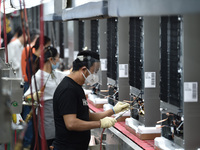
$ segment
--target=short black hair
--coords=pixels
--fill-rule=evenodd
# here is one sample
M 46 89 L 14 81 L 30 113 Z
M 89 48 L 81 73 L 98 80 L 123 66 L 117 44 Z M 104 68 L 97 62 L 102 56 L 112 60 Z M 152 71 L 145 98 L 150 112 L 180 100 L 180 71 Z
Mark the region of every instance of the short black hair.
M 54 57 L 53 58 L 57 56 L 58 54 L 58 53 L 57 49 L 51 46 L 47 46 L 49 47 L 44 48 L 44 63 L 46 63 L 49 59 L 50 57 Z
M 17 33 L 17 38 L 21 37 L 22 35 L 23 37 L 23 30 L 20 26 L 19 28 L 17 28 L 15 32 Z M 25 35 L 28 35 L 28 32 L 25 28 L 24 33 L 25 31 Z
M 20 26 L 16 26 L 18 27 L 14 29 L 14 34 L 17 34 L 18 36 L 19 31 L 22 30 Z
M 73 62 L 73 70 L 71 71 L 77 71 L 84 66 L 89 69 L 90 69 L 90 67 L 95 63 L 93 62 L 98 62 L 100 61 L 99 56 L 100 55 L 96 52 L 91 51 L 87 50 L 83 51 L 82 51 L 78 53 L 77 57 Z
M 40 37 L 38 37 L 36 41 L 34 46 L 32 47 L 36 49 L 34 50 L 38 50 L 38 49 L 40 46 Z M 45 36 L 44 35 L 44 40 L 42 41 L 44 41 L 43 45 L 45 45 L 49 42 L 51 41 L 49 37 Z
M 17 34 L 17 38 L 18 38 L 23 35 L 23 32 L 21 27 L 20 27 L 16 29 L 18 31 L 15 31 L 19 34 Z
M 40 30 L 38 29 L 32 29 L 30 32 L 30 42 L 33 42 L 35 38 L 39 35 L 40 35 Z

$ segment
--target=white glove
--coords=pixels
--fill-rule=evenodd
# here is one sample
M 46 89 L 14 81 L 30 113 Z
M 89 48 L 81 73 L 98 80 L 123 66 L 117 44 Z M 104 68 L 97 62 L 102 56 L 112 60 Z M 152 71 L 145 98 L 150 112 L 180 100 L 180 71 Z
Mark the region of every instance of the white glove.
M 113 108 L 113 110 L 115 114 L 126 110 L 129 109 L 130 105 L 130 104 L 124 102 L 120 102 L 120 100 Z
M 32 98 L 30 93 L 29 96 L 28 94 L 25 98 L 25 101 L 30 102 L 31 102 Z M 34 93 L 33 94 L 33 98 L 36 102 L 37 100 L 37 96 L 36 92 Z M 38 91 L 38 96 L 40 100 L 41 94 L 43 92 L 40 91 Z
M 36 91 L 33 95 L 33 99 L 36 100 L 37 100 L 37 97 Z M 43 92 L 40 91 L 37 92 L 38 93 L 38 97 L 40 100 L 41 94 Z
M 118 121 L 114 118 L 110 117 L 106 117 L 102 119 L 100 119 L 101 125 L 100 127 L 103 128 L 110 128 L 111 126 L 115 126 L 113 125 Z

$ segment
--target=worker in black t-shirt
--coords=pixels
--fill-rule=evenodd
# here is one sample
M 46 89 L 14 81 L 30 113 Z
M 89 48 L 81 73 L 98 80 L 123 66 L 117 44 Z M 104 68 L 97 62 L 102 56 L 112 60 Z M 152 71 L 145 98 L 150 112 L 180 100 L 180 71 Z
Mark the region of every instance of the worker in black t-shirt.
M 97 72 L 98 72 L 100 66 L 99 55 L 98 53 L 86 50 L 88 51 L 83 51 L 78 53 L 77 59 L 73 63 L 73 69 L 71 73 L 61 81 L 54 94 L 53 100 L 54 120 L 55 120 L 56 136 L 54 143 L 53 141 L 53 146 L 55 150 L 87 150 L 89 145 L 90 137 L 90 129 L 99 128 L 108 128 L 114 125 L 117 120 L 111 117 L 107 117 L 114 114 L 125 110 L 129 108 L 129 104 L 120 102 L 113 107 L 114 108 L 100 113 L 91 113 L 88 106 L 84 91 L 83 92 L 82 85 L 86 82 L 93 86 L 98 80 Z

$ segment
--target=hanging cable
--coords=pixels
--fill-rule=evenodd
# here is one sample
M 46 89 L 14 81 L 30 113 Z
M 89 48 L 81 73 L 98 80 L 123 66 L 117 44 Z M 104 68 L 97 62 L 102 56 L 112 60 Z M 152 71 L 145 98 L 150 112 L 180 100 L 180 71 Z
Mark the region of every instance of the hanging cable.
M 32 89 L 31 80 L 31 72 L 33 71 L 29 70 L 33 67 L 30 68 L 30 65 L 31 67 L 33 63 L 32 52 L 32 48 L 30 47 L 30 48 L 29 52 L 30 60 L 31 60 L 29 64 L 29 61 L 27 61 L 28 63 L 27 62 L 28 68 L 28 80 L 31 92 L 32 106 L 31 112 L 29 113 L 31 118 L 31 116 L 33 116 L 33 120 L 35 135 L 35 145 L 34 149 L 40 150 L 39 149 L 38 128 L 38 118 L 37 118 L 35 110 L 36 110 L 35 106 L 34 105 L 33 93 Z M 28 20 L 26 8 L 24 0 L 23 1 L 24 11 L 25 23 L 28 34 L 29 35 L 30 35 L 29 33 Z M 33 74 L 33 78 L 36 89 L 35 87 L 36 96 L 38 101 L 38 105 L 39 103 L 39 99 L 37 87 L 37 83 L 36 81 L 35 74 Z M 30 36 L 28 36 L 28 39 L 29 47 L 30 45 L 31 47 L 30 43 Z M 28 54 L 27 49 L 25 49 L 26 51 L 26 58 L 28 58 Z
M 43 35 L 44 28 L 39 29 L 41 30 L 40 43 L 40 48 L 42 52 L 41 53 L 40 68 L 43 68 L 44 61 L 43 57 L 44 59 L 43 45 L 44 41 L 43 43 L 44 33 Z M 34 103 L 34 100 L 32 96 L 32 89 L 31 91 L 32 103 L 33 117 L 34 127 L 37 127 L 35 128 L 35 132 L 36 134 L 34 135 L 37 135 L 38 131 L 37 125 L 38 123 L 38 118 L 36 119 L 35 111 L 33 103 Z M 46 143 L 44 142 L 46 142 L 44 134 L 44 123 L 43 119 L 41 119 L 41 134 L 42 138 L 40 139 L 42 139 L 41 146 L 42 144 L 42 149 L 45 149 L 46 145 Z M 36 74 L 33 74 L 34 82 L 36 89 L 36 95 L 38 104 L 42 103 L 41 104 L 41 106 L 43 106 L 43 102 L 42 101 L 44 100 L 39 101 L 39 97 L 38 93 L 36 80 L 35 75 Z M 27 29 L 28 27 L 28 23 L 26 10 L 25 3 L 24 4 L 24 12 L 26 24 Z M 42 93 L 42 95 L 44 90 L 43 85 L 43 75 L 41 75 L 41 86 L 40 90 Z M 38 145 L 39 147 L 38 140 L 38 136 L 35 137 L 36 145 L 35 143 L 35 148 L 39 149 Z M 39 112 L 42 112 L 38 114 L 42 115 L 40 116 L 42 117 L 40 118 L 45 118 L 41 116 L 44 116 L 43 113 L 43 107 L 39 107 Z M 30 71 L 30 64 L 29 67 L 29 80 L 30 88 L 32 88 L 31 82 Z M 42 21 L 43 21 L 43 6 L 40 6 L 41 10 L 40 10 Z M 29 51 L 29 56 L 31 56 L 31 64 L 33 64 L 32 59 L 32 51 L 33 50 Z M 43 22 L 41 22 L 40 20 L 40 25 L 43 26 Z
M 26 122 L 21 122 L 23 123 L 22 126 L 23 124 L 23 129 L 19 135 L 18 140 L 18 141 L 15 145 L 14 150 L 21 150 L 23 146 L 23 144 L 22 146 L 24 136 L 27 128 L 28 126 Z
M 100 145 L 100 150 L 102 150 L 102 146 L 103 134 L 105 130 L 105 129 L 104 127 L 101 134 Z
M 26 40 L 25 30 L 27 31 L 27 35 L 29 44 L 30 46 L 30 36 L 28 28 L 27 16 L 25 4 L 24 0 L 23 0 L 24 10 L 24 15 L 22 9 L 22 5 L 21 0 L 19 0 L 20 6 L 20 10 L 21 20 L 23 33 L 24 41 L 26 41 L 25 38 Z M 33 119 L 34 129 L 36 133 L 35 139 L 36 143 L 35 141 L 35 145 L 37 148 L 37 150 L 39 150 L 39 146 L 37 132 L 38 134 L 37 125 L 37 119 L 35 113 L 36 115 L 35 110 L 35 108 L 33 108 L 33 95 L 32 88 L 30 85 L 31 93 L 32 103 Z M 15 149 L 18 150 L 19 150 L 22 145 L 23 137 L 25 136 L 23 136 L 25 132 L 27 127 L 27 124 L 25 127 L 25 130 L 23 131 L 24 133 L 21 134 L 21 138 L 19 138 L 19 142 L 16 144 Z M 26 52 L 26 57 L 27 55 L 27 50 L 26 43 L 24 43 L 25 50 Z M 30 69 L 29 60 L 28 62 L 28 71 L 30 75 Z M 24 17 L 25 15 L 25 19 L 24 21 Z M 35 81 L 35 78 L 34 79 Z M 36 90 L 37 92 L 37 89 Z
M 32 90 L 31 79 L 31 73 L 30 68 L 31 70 L 30 65 L 31 67 L 33 63 L 32 54 L 32 48 L 30 42 L 30 35 L 29 31 L 28 20 L 26 8 L 24 0 L 23 1 L 24 10 L 25 24 L 27 29 L 28 37 L 28 41 L 30 48 L 29 53 L 29 55 L 27 51 L 29 50 L 25 49 L 26 57 L 28 59 L 30 55 L 30 61 L 31 59 L 30 64 L 28 60 L 27 62 L 28 68 L 27 66 L 28 72 L 28 80 L 31 92 L 32 106 L 33 115 L 34 125 L 34 129 L 36 133 L 37 131 L 37 121 L 35 113 L 35 108 L 33 104 L 34 104 L 33 94 Z M 33 78 L 35 82 L 35 88 L 36 87 L 37 87 L 36 84 L 37 85 L 36 81 L 35 74 L 33 74 Z M 36 143 L 38 140 L 38 139 L 36 136 Z M 38 92 L 37 89 L 37 88 L 36 88 L 36 92 Z M 37 94 L 37 98 L 38 100 L 38 96 Z M 35 144 L 37 145 L 39 144 Z
M 43 3 L 42 5 L 43 0 L 41 0 L 40 11 L 40 36 L 41 34 L 40 38 L 41 48 L 41 52 L 40 67 L 43 68 L 44 66 L 44 44 L 43 46 L 44 40 L 44 27 L 43 12 Z M 41 120 L 41 146 L 42 150 L 45 150 L 46 148 L 46 142 L 44 128 L 44 96 L 42 91 L 41 95 L 41 99 L 40 103 L 42 107 L 39 107 L 39 109 Z M 44 90 L 43 85 L 43 72 L 41 72 L 41 88 L 40 86 L 41 90 L 45 91 Z

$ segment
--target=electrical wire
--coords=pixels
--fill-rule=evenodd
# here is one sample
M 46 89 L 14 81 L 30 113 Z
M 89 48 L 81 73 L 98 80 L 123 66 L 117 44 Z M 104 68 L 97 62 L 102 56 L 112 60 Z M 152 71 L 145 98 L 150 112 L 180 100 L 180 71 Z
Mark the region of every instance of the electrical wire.
M 22 4 L 21 0 L 19 0 L 20 6 L 20 10 L 22 26 L 24 41 L 26 41 L 25 38 L 25 29 L 27 32 L 28 40 L 29 46 L 30 44 L 30 36 L 29 32 L 28 23 L 27 14 L 24 0 L 23 0 L 24 12 L 22 10 Z M 39 145 L 37 133 L 38 133 L 37 122 L 38 122 L 36 116 L 35 109 L 33 105 L 34 99 L 33 101 L 33 97 L 32 86 L 30 86 L 31 94 L 32 101 L 32 105 L 33 117 L 34 130 L 36 134 L 35 139 L 35 148 L 37 148 L 37 150 L 39 150 Z M 33 62 L 32 61 L 30 65 L 28 60 L 27 63 L 28 67 L 28 78 L 29 86 L 31 82 L 30 71 L 30 66 Z M 26 43 L 24 43 L 25 50 L 26 56 L 27 59 L 28 57 L 28 53 L 27 50 Z M 36 83 L 35 75 L 33 75 L 33 78 L 35 82 L 34 82 L 36 87 L 37 84 Z M 29 51 L 30 55 L 29 56 L 33 56 L 31 54 L 32 50 Z M 37 92 L 37 88 L 36 88 L 36 92 Z M 25 20 L 24 18 L 25 16 Z M 38 95 L 37 96 L 38 98 Z
M 133 106 L 135 106 L 139 104 L 137 103 L 133 104 L 130 108 L 131 109 L 140 109 L 138 108 Z M 116 102 L 120 101 L 113 98 L 110 97 L 108 98 Z M 123 102 L 125 102 L 130 103 L 130 104 L 134 102 L 135 101 L 131 101 L 123 100 Z M 97 94 L 105 97 L 109 97 L 107 96 L 103 94 L 99 93 Z M 140 106 L 141 106 L 141 105 L 140 104 Z
M 33 63 L 32 52 L 32 48 L 30 47 L 29 54 L 31 62 L 30 60 L 30 63 L 28 59 L 27 63 L 28 67 L 27 66 L 28 72 L 28 81 L 30 88 L 31 92 L 32 106 L 32 111 L 33 123 L 35 134 L 35 145 L 34 149 L 40 150 L 39 149 L 39 145 L 38 136 L 37 132 L 38 134 L 38 129 L 37 124 L 38 126 L 38 120 L 36 116 L 36 112 L 34 106 L 33 91 L 31 83 L 31 70 L 29 70 L 33 67 L 30 68 L 30 65 L 31 67 Z M 24 24 L 25 24 L 27 29 L 28 39 L 29 46 L 32 46 L 30 44 L 30 37 L 28 24 L 27 13 L 24 0 L 23 0 L 24 10 L 24 14 L 25 20 Z M 37 87 L 36 78 L 35 79 L 35 74 L 33 74 L 33 78 L 35 86 L 35 87 Z M 28 58 L 28 53 L 26 47 L 25 48 L 26 58 Z M 38 100 L 38 93 L 37 95 L 36 95 Z M 36 93 L 38 92 L 36 88 Z M 29 115 L 31 113 L 30 111 Z M 21 2 L 20 5 L 21 7 Z
M 102 150 L 102 144 L 103 134 L 105 130 L 105 129 L 104 127 L 101 134 L 100 145 L 100 150 Z M 119 102 L 117 101 L 120 101 L 113 98 L 109 97 L 111 100 Z M 99 93 L 97 94 L 105 97 L 108 97 L 106 95 Z M 129 108 L 132 109 L 139 109 L 134 107 L 132 107 L 136 105 L 135 103 L 134 105 Z M 133 101 L 128 101 L 129 103 L 133 103 Z M 112 96 L 116 94 L 117 91 L 116 91 Z M 137 96 L 138 97 L 140 94 Z M 126 100 L 126 102 L 127 102 L 127 101 Z
M 28 125 L 26 122 L 21 122 L 23 123 L 22 126 L 23 124 L 23 129 L 18 138 L 18 141 L 15 145 L 14 150 L 21 150 L 23 146 L 22 144 L 25 133 L 27 129 Z
M 14 144 L 18 143 L 17 142 L 17 133 L 15 129 L 14 133 L 15 141 L 14 139 Z
M 103 134 L 105 130 L 105 129 L 104 127 L 101 134 L 100 145 L 100 150 L 102 150 L 102 144 Z
M 44 64 L 44 44 L 43 46 L 44 40 L 44 27 L 43 12 L 43 5 L 41 2 L 40 9 L 40 36 L 41 34 L 40 38 L 41 52 L 40 67 L 43 68 Z M 42 139 L 41 146 L 42 150 L 45 150 L 47 146 L 45 145 L 47 145 L 46 142 L 44 128 L 44 107 L 38 107 L 41 109 L 39 109 L 40 113 L 41 121 L 41 141 Z M 42 91 L 41 95 L 41 99 L 40 104 L 43 106 L 44 106 L 44 96 Z M 45 89 L 42 89 L 43 85 L 43 72 L 41 72 L 41 89 L 43 90 Z M 42 3 L 43 0 L 41 0 Z
M 28 29 L 28 23 L 27 26 L 25 21 L 27 20 L 24 20 L 25 12 L 22 11 L 22 4 L 21 0 L 19 0 L 20 6 L 20 14 L 22 26 L 23 35 L 24 41 L 25 41 L 26 41 L 26 35 L 25 30 L 27 30 L 27 33 L 29 45 L 30 45 L 30 37 Z M 24 125 L 24 129 L 20 135 L 19 136 L 19 140 L 15 145 L 15 150 L 19 150 L 21 149 L 23 145 L 22 144 L 24 136 L 25 133 L 28 125 L 26 125 L 28 124 Z M 25 42 L 24 43 L 24 44 L 26 55 L 27 57 L 27 51 L 26 42 Z M 35 130 L 37 128 L 35 123 L 34 125 Z M 25 11 L 25 4 L 23 0 L 24 8 Z M 29 71 L 31 70 L 29 69 L 28 69 Z M 32 122 L 36 123 L 34 121 Z M 32 88 L 31 91 L 32 93 Z M 36 145 L 38 145 L 37 143 Z
M 115 102 L 117 102 L 120 101 L 113 98 L 110 97 L 110 94 L 109 96 L 99 93 L 98 94 L 98 95 L 106 97 L 114 101 Z
M 102 150 L 102 144 L 103 134 L 105 130 L 105 129 L 104 127 L 101 134 L 100 145 L 100 150 Z M 109 96 L 107 96 L 103 94 L 99 93 L 97 94 L 105 97 L 107 97 Z M 117 101 L 119 101 L 113 98 L 109 97 L 111 99 L 112 100 L 116 102 Z M 116 92 L 115 91 L 115 93 L 116 93 Z
M 102 144 L 103 134 L 105 130 L 105 129 L 104 127 L 101 134 L 100 145 L 100 150 L 102 150 Z M 139 103 L 137 103 L 133 105 L 129 108 L 132 109 L 137 109 L 137 110 L 139 109 L 135 107 L 133 107 Z M 124 102 L 127 102 L 132 104 L 134 101 L 130 101 L 124 100 Z M 97 94 L 101 96 L 108 97 L 106 95 L 99 93 Z M 117 101 L 120 101 L 113 98 L 109 97 L 111 100 L 115 101 L 119 102 Z M 135 101 L 139 96 L 141 93 L 139 93 L 137 97 L 136 96 Z M 112 95 L 112 96 L 116 94 L 116 92 Z

